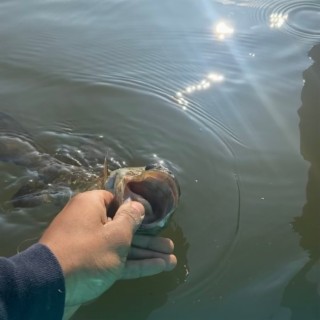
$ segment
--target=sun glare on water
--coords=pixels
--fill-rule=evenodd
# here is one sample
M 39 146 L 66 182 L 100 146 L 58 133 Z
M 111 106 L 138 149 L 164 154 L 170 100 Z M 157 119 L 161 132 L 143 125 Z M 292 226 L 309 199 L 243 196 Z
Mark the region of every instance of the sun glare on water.
M 188 86 L 182 90 L 177 92 L 176 93 L 174 97 L 175 101 L 180 105 L 183 110 L 187 110 L 188 102 L 186 98 L 186 96 L 190 96 L 191 94 L 196 92 L 198 91 L 202 91 L 208 89 L 213 85 L 217 83 L 220 83 L 224 81 L 224 77 L 222 74 L 216 73 L 210 73 L 204 78 L 198 82 L 193 84 L 193 85 Z
M 228 23 L 224 21 L 221 21 L 217 23 L 214 28 L 214 33 L 216 37 L 220 40 L 223 40 L 227 37 L 231 37 L 234 33 L 234 28 Z
M 274 13 L 270 15 L 269 20 L 269 26 L 272 28 L 279 28 L 283 26 L 283 24 L 287 21 L 288 17 L 288 14 L 284 15 L 280 13 Z

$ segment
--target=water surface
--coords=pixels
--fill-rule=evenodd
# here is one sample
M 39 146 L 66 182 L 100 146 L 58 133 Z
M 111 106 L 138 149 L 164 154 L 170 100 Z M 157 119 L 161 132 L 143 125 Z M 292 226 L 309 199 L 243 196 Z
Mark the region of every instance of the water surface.
M 320 41 L 320 5 L 319 1 L 248 0 L 102 1 L 41 1 L 31 0 L 26 3 L 19 1 L 1 1 L 0 6 L 0 111 L 10 114 L 25 127 L 34 141 L 52 155 L 75 161 L 83 167 L 100 167 L 108 150 L 112 167 L 141 165 L 156 161 L 162 161 L 172 167 L 179 178 L 182 191 L 181 204 L 165 234 L 175 240 L 179 264 L 173 272 L 134 281 L 119 282 L 98 300 L 80 309 L 73 319 L 283 319 L 315 320 L 320 318 L 319 208 L 319 122 L 320 54 L 316 46 Z M 33 173 L 3 161 L 0 165 L 1 254 L 9 255 L 35 241 L 57 212 L 57 208 L 48 205 L 30 209 L 12 209 L 6 203 Z

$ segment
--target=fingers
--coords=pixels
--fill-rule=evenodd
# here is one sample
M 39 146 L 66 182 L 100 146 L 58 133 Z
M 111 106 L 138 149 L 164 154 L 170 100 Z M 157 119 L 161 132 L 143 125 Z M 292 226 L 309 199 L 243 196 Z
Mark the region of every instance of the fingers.
M 159 258 L 163 260 L 166 264 L 167 268 L 171 269 L 172 265 L 172 263 L 176 262 L 175 256 L 171 254 L 166 254 L 159 252 L 139 248 L 131 247 L 129 252 L 128 255 L 128 259 L 131 260 L 137 260 L 148 259 Z
M 107 222 L 108 218 L 106 213 L 107 211 L 107 209 L 111 203 L 114 197 L 114 196 L 111 192 L 103 190 L 94 190 L 101 193 L 97 193 L 102 199 L 104 203 L 104 205 L 106 209 L 105 211 L 101 211 L 101 221 L 104 225 Z
M 93 192 L 100 192 L 100 195 L 104 201 L 105 206 L 108 207 L 112 201 L 114 197 L 114 196 L 111 192 L 104 190 L 96 190 Z
M 114 197 L 112 193 L 108 191 L 104 190 L 90 190 L 92 191 L 88 191 L 80 193 L 79 193 L 70 199 L 69 203 L 75 202 L 74 201 L 76 198 L 77 202 L 82 201 L 87 202 L 94 199 L 98 199 L 103 201 L 105 205 L 105 206 L 109 206 Z
M 150 236 L 144 235 L 135 235 L 133 239 L 132 244 L 133 246 L 145 249 L 147 249 L 163 253 L 168 254 L 172 253 L 174 249 L 174 245 L 173 242 L 169 239 L 161 237 Z
M 112 201 L 114 197 L 112 193 L 104 190 L 91 190 L 93 191 L 88 191 L 80 193 L 71 198 L 67 204 L 64 208 L 65 209 L 76 206 L 82 208 L 83 210 L 84 206 L 90 205 L 92 208 L 91 204 L 93 203 L 98 206 L 102 205 L 106 207 L 108 207 Z
M 160 273 L 164 271 L 169 271 L 173 269 L 176 265 L 177 261 L 175 255 L 170 255 L 168 262 L 160 258 L 155 258 L 139 260 L 127 260 L 124 271 L 123 272 L 122 279 L 133 279 L 148 276 L 154 275 Z
M 85 213 L 88 219 L 92 219 L 92 217 L 96 217 L 100 219 L 103 224 L 105 224 L 107 220 L 106 212 L 106 208 L 110 205 L 114 197 L 112 193 L 104 190 L 91 190 L 93 191 L 88 191 L 75 195 L 68 203 L 63 210 L 69 212 L 70 215 L 70 210 L 74 211 L 74 214 L 78 214 L 79 210 L 83 212 L 82 217 L 84 220 L 84 215 Z
M 113 223 L 116 223 L 120 225 L 126 230 L 131 230 L 133 234 L 138 228 L 142 222 L 142 221 L 144 217 L 144 207 L 138 202 L 134 201 L 130 201 L 121 205 L 117 211 L 113 219 Z

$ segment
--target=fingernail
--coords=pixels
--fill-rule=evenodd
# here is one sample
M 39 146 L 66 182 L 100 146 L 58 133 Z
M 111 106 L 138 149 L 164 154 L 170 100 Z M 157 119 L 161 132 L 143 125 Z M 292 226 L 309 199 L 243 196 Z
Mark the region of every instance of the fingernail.
M 132 201 L 131 197 L 130 196 L 122 203 L 127 203 Z
M 132 201 L 130 204 L 131 208 L 132 208 L 136 211 L 138 211 L 141 215 L 141 217 L 144 217 L 145 213 L 145 212 L 144 208 L 142 204 L 136 201 Z

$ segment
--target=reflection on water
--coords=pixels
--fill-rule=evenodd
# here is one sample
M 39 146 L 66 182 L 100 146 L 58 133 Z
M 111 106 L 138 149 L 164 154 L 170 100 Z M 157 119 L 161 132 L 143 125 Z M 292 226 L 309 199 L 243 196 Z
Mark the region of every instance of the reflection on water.
M 214 28 L 214 33 L 216 37 L 220 40 L 224 40 L 226 37 L 230 37 L 232 36 L 234 32 L 234 28 L 231 25 L 231 24 L 224 21 L 220 21 L 222 22 L 218 22 Z
M 264 24 L 268 23 L 269 27 L 278 29 L 299 39 L 312 39 L 316 41 L 320 35 L 319 23 L 320 11 L 320 2 L 316 0 L 303 1 L 299 0 L 242 0 L 238 1 L 230 0 L 219 0 L 225 5 L 238 6 L 250 8 L 254 8 L 252 20 L 260 24 Z
M 279 13 L 281 14 L 276 13 L 272 13 L 270 16 L 270 27 L 273 28 L 278 28 L 282 27 L 282 26 L 288 18 L 288 14 L 283 15 L 283 14 Z
M 302 105 L 298 112 L 300 119 L 300 150 L 302 155 L 306 161 L 310 162 L 306 192 L 306 197 L 307 201 L 303 208 L 303 214 L 296 218 L 293 223 L 293 228 L 300 236 L 300 244 L 302 248 L 308 252 L 309 260 L 290 281 L 285 289 L 282 303 L 291 309 L 292 315 L 291 320 L 310 319 L 320 319 L 320 272 L 315 270 L 320 268 L 320 208 L 320 120 L 320 43 L 310 50 L 309 55 L 313 60 L 313 64 L 303 73 L 304 85 L 301 94 Z M 312 278 L 312 272 L 316 274 Z
M 217 73 L 210 73 L 208 76 L 198 82 L 199 83 L 192 84 L 188 86 L 184 89 L 180 91 L 179 91 L 175 94 L 174 98 L 177 102 L 182 108 L 183 110 L 187 110 L 188 102 L 187 98 L 188 99 L 192 94 L 196 92 L 205 90 L 210 88 L 213 84 L 223 82 L 225 77 L 221 74 Z

